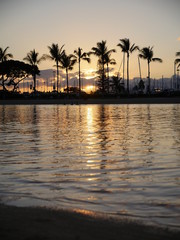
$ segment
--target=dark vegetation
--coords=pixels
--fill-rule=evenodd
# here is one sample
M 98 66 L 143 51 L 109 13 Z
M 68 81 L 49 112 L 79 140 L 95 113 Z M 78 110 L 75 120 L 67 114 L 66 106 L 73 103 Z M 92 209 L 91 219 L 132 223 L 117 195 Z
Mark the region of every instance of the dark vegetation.
M 162 59 L 154 57 L 153 47 L 145 47 L 141 49 L 136 44 L 131 44 L 129 39 L 125 38 L 126 39 L 120 39 L 120 41 L 117 45 L 121 50 L 123 54 L 123 75 L 122 77 L 117 74 L 110 77 L 110 65 L 115 65 L 117 61 L 111 56 L 117 51 L 114 49 L 108 49 L 106 41 L 98 42 L 96 46 L 92 48 L 90 52 L 84 52 L 80 47 L 74 51 L 74 54 L 67 55 L 64 49 L 64 45 L 60 47 L 54 43 L 50 46 L 48 46 L 49 54 L 45 54 L 39 58 L 39 53 L 34 50 L 30 51 L 24 59 L 25 62 L 14 60 L 8 60 L 14 57 L 11 53 L 8 53 L 8 47 L 5 49 L 0 48 L 0 84 L 1 88 L 0 93 L 0 99 L 12 99 L 16 98 L 20 99 L 27 98 L 47 98 L 53 99 L 62 98 L 60 99 L 69 98 L 115 98 L 138 97 L 151 97 L 155 96 L 160 97 L 165 97 L 180 96 L 179 72 L 180 64 L 180 52 L 175 53 L 177 58 L 174 61 L 174 65 L 173 88 L 164 90 L 156 89 L 152 89 L 150 73 L 150 63 L 157 61 L 161 63 Z M 36 76 L 40 74 L 38 66 L 41 62 L 49 59 L 55 61 L 56 73 L 56 88 L 51 92 L 41 92 L 37 91 Z M 82 91 L 81 76 L 81 61 L 87 61 L 89 64 L 91 55 L 97 56 L 97 73 L 96 84 L 97 90 L 88 94 Z M 139 71 L 140 75 L 139 82 L 134 86 L 133 91 L 130 91 L 129 76 L 129 71 L 130 67 L 129 60 L 131 54 L 136 51 L 138 51 Z M 69 71 L 71 71 L 76 63 L 79 65 L 79 71 L 78 87 L 69 86 Z M 25 80 L 25 82 L 28 78 L 32 78 L 34 83 L 30 85 L 31 93 L 25 92 L 21 93 L 19 90 L 19 83 Z M 147 61 L 148 70 L 147 75 L 147 86 L 141 76 L 140 58 Z M 61 83 L 59 77 L 59 68 L 64 69 L 66 73 L 66 87 L 63 92 L 59 91 Z M 125 58 L 127 61 L 127 69 L 126 87 L 125 85 Z

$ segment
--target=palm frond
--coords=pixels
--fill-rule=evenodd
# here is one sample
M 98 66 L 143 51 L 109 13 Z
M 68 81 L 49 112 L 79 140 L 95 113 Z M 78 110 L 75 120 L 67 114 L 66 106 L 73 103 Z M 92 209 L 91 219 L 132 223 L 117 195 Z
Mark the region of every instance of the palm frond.
M 178 58 L 176 59 L 175 59 L 174 63 L 176 64 L 180 63 L 180 59 Z
M 152 58 L 153 63 L 154 62 L 158 62 L 162 63 L 163 62 L 161 58 Z
M 6 61 L 10 58 L 13 58 L 13 55 L 11 53 L 7 53 L 7 51 L 9 47 L 7 47 L 3 50 L 4 49 L 0 48 L 0 62 Z
M 150 47 L 145 47 L 140 50 L 139 58 L 140 56 L 140 58 L 147 59 L 149 62 L 152 61 L 153 55 L 153 49 L 152 51 L 153 47 L 148 46 Z
M 119 46 L 121 48 L 122 52 L 126 52 L 126 49 L 124 45 L 120 43 L 116 45 Z
M 147 59 L 146 58 L 144 54 L 139 54 L 139 57 L 143 59 Z
M 134 44 L 133 44 L 130 49 L 131 54 L 133 51 L 139 50 L 139 47 Z
M 43 55 L 46 59 L 53 60 L 55 59 L 50 55 L 46 54 Z
M 75 63 L 77 62 L 76 59 L 72 58 L 75 56 L 73 54 L 67 55 L 65 51 L 64 52 L 60 60 L 60 68 L 70 70 L 72 70 Z
M 28 61 L 27 62 L 33 66 L 34 66 L 38 65 L 41 61 L 45 60 L 45 57 L 43 56 L 39 58 L 38 57 L 39 53 L 34 50 L 36 49 L 31 50 L 28 54 L 27 52 L 27 56 L 22 60 Z
M 88 57 L 86 57 L 84 58 L 82 59 L 86 61 L 89 63 L 91 62 L 91 59 Z

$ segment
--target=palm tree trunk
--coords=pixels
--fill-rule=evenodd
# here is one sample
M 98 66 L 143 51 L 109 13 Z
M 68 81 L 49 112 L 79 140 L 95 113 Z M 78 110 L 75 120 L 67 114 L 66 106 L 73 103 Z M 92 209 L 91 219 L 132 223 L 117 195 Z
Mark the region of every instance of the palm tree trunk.
M 57 70 L 57 93 L 59 89 L 58 87 L 59 79 L 58 80 L 59 75 L 58 62 L 56 62 Z
M 150 87 L 150 62 L 148 60 L 148 89 L 147 90 L 150 95 L 151 90 L 150 89 L 151 85 Z
M 34 72 L 33 76 L 34 86 L 34 92 L 36 92 L 36 74 Z
M 109 93 L 109 89 L 110 91 L 109 87 L 110 89 L 109 78 L 109 67 L 107 62 L 107 68 L 108 80 L 108 95 Z
M 174 79 L 173 84 L 173 88 L 176 88 L 176 62 L 174 60 L 174 76 L 173 81 Z
M 79 60 L 79 95 L 81 91 L 81 86 L 80 73 L 80 57 Z
M 138 61 L 139 69 L 140 81 L 142 79 L 141 72 L 141 68 L 140 59 L 138 55 Z
M 123 54 L 123 85 L 124 83 L 124 76 L 125 64 L 125 51 Z
M 127 52 L 127 92 L 129 96 L 129 55 Z
M 103 70 L 103 71 L 102 75 L 103 73 L 102 78 L 102 85 L 103 93 L 105 93 L 105 85 L 104 87 L 105 83 L 105 77 L 104 70 L 105 72 L 104 65 L 104 60 L 103 58 L 102 64 Z
M 69 94 L 69 89 L 68 76 L 68 69 L 66 67 L 66 73 L 67 85 L 67 94 Z

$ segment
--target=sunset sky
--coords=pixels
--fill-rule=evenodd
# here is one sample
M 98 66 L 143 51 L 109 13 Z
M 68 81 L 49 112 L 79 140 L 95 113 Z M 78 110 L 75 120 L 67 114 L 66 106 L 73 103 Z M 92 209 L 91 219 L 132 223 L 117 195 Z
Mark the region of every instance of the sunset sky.
M 154 56 L 159 57 L 163 59 L 163 63 L 152 63 L 151 68 L 151 74 L 152 78 L 159 78 L 163 75 L 166 77 L 171 77 L 173 73 L 173 64 L 175 57 L 175 53 L 180 50 L 180 0 L 85 0 L 0 0 L 0 30 L 1 34 L 0 43 L 0 47 L 4 48 L 10 46 L 9 51 L 14 55 L 14 59 L 21 60 L 26 56 L 27 52 L 35 48 L 41 55 L 48 52 L 48 47 L 53 43 L 58 43 L 60 46 L 65 44 L 65 49 L 69 55 L 80 46 L 85 51 L 90 51 L 92 47 L 96 46 L 96 43 L 103 40 L 107 40 L 107 45 L 109 49 L 114 48 L 118 51 L 111 56 L 117 61 L 114 71 L 118 70 L 123 57 L 120 48 L 116 46 L 121 38 L 129 38 L 131 42 L 136 44 L 141 48 L 143 47 L 154 46 Z M 139 76 L 137 56 L 137 51 L 130 58 L 130 78 Z M 96 70 L 97 60 L 94 56 L 91 64 L 82 63 L 82 71 L 87 72 L 89 69 Z M 39 65 L 39 69 L 48 69 L 53 68 L 54 63 L 48 60 Z M 147 77 L 147 65 L 145 61 L 141 59 L 142 71 L 142 77 Z M 78 65 L 73 70 L 77 71 Z

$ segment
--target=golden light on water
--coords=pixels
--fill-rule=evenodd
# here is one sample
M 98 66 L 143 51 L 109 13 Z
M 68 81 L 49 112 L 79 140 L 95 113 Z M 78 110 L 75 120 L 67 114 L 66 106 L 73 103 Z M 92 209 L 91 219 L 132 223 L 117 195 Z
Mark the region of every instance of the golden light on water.
M 91 132 L 92 128 L 93 116 L 92 108 L 90 106 L 87 110 L 87 127 L 89 132 Z

